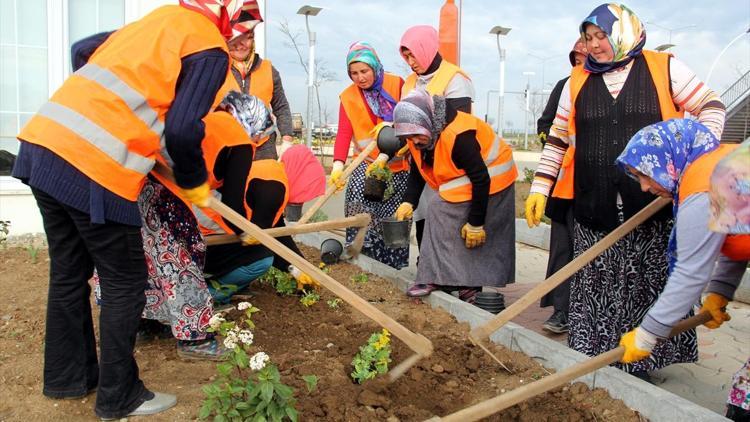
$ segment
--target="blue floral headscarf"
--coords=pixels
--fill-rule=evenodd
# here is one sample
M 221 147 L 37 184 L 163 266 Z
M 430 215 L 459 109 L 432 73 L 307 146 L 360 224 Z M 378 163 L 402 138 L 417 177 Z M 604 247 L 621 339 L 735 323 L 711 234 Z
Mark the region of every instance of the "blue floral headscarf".
M 593 73 L 604 73 L 625 66 L 634 58 L 641 54 L 646 41 L 646 34 L 644 26 L 636 15 L 624 5 L 615 3 L 606 3 L 595 8 L 581 24 L 579 30 L 585 40 L 585 30 L 587 24 L 592 24 L 597 26 L 606 33 L 614 54 L 613 61 L 606 63 L 598 63 L 589 53 L 584 64 L 586 70 Z
M 679 201 L 678 194 L 681 177 L 687 167 L 701 156 L 718 148 L 719 142 L 710 130 L 700 123 L 691 119 L 672 119 L 644 127 L 633 136 L 621 154 L 616 160 L 616 164 L 630 176 L 637 179 L 627 168 L 631 167 L 652 179 L 665 189 L 671 193 L 673 200 L 673 215 L 677 215 Z M 669 241 L 669 271 L 671 272 L 675 262 L 676 242 L 674 228 Z

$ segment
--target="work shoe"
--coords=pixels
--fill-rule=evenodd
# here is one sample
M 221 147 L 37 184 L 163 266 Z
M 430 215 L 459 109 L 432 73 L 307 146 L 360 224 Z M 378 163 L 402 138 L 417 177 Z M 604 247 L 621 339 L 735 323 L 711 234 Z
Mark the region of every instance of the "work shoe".
M 461 300 L 470 304 L 474 304 L 477 292 L 481 291 L 481 287 L 467 287 L 469 288 L 458 289 L 458 298 Z
M 226 348 L 214 338 L 209 339 L 193 341 L 178 341 L 176 346 L 178 356 L 184 359 L 191 360 L 199 360 L 222 361 L 226 360 L 229 356 L 230 350 Z
M 177 400 L 176 396 L 169 394 L 156 392 L 152 392 L 154 397 L 142 403 L 140 406 L 126 416 L 140 416 L 156 414 L 167 410 L 176 405 Z M 101 418 L 102 421 L 119 420 L 123 418 Z
M 560 334 L 568 332 L 568 324 L 567 313 L 561 310 L 556 310 L 548 320 L 543 323 L 543 328 L 553 333 Z
M 437 289 L 437 286 L 433 284 L 414 284 L 407 289 L 406 294 L 409 297 L 423 297 L 429 295 L 433 291 Z

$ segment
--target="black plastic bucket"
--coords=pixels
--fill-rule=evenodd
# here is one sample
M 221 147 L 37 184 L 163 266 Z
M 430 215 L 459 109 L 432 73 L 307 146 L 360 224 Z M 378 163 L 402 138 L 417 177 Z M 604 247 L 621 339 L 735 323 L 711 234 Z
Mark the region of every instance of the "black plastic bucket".
M 505 309 L 504 297 L 501 293 L 495 292 L 476 292 L 475 298 L 474 305 L 491 313 L 496 314 L 500 312 Z
M 364 179 L 364 183 L 363 194 L 365 199 L 370 201 L 377 202 L 382 202 L 386 188 L 387 188 L 386 182 L 372 177 L 367 177 Z
M 382 232 L 385 245 L 391 248 L 400 248 L 409 247 L 411 222 L 410 220 L 405 220 L 399 221 L 391 217 L 381 220 Z
M 301 217 L 302 213 L 302 208 L 303 204 L 293 203 L 288 203 L 285 209 L 285 217 L 288 222 L 294 222 L 298 221 Z
M 332 239 L 327 239 L 322 242 L 320 247 L 321 253 L 321 260 L 327 265 L 331 265 L 337 263 L 340 257 L 343 252 L 343 245 L 338 240 L 330 238 Z

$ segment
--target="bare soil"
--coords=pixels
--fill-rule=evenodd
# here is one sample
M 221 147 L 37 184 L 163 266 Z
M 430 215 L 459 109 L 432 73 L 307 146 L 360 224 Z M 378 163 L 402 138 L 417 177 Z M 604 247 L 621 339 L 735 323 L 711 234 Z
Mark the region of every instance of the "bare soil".
M 495 351 L 516 373 L 509 375 L 467 339 L 468 325 L 459 323 L 447 313 L 406 297 L 388 281 L 369 274 L 367 283 L 355 283 L 351 278 L 362 271 L 348 263 L 330 266 L 332 276 L 413 331 L 423 334 L 433 342 L 435 353 L 423 360 L 390 386 L 376 388 L 377 383 L 355 385 L 349 376 L 352 358 L 371 333 L 380 330 L 378 326 L 345 303 L 333 310 L 325 302 L 334 297 L 327 291 L 321 292 L 322 300 L 310 308 L 303 307 L 296 297 L 280 297 L 267 285 L 253 285 L 252 303 L 262 310 L 256 316 L 255 344 L 270 355 L 281 371 L 283 381 L 295 389 L 302 420 L 358 421 L 420 421 L 436 415 L 445 415 L 545 376 L 548 372 L 528 356 L 499 347 Z M 93 421 L 94 393 L 80 400 L 51 400 L 41 395 L 45 307 L 49 265 L 45 249 L 40 251 L 35 264 L 26 249 L 10 248 L 0 251 L 0 288 L 5 294 L 0 309 L 0 386 L 0 421 Z M 136 346 L 136 354 L 142 377 L 150 389 L 178 394 L 178 406 L 149 420 L 157 421 L 195 420 L 203 397 L 201 387 L 214 379 L 215 362 L 183 361 L 177 357 L 174 340 L 162 340 Z M 603 389 L 590 390 L 581 382 L 533 398 L 486 420 L 496 421 L 640 421 L 641 417 L 618 400 L 611 399 Z M 392 358 L 394 365 L 411 355 L 411 351 L 394 337 Z M 318 389 L 308 394 L 301 376 L 311 374 L 319 376 Z M 303 251 L 312 262 L 319 263 L 318 251 L 304 246 Z

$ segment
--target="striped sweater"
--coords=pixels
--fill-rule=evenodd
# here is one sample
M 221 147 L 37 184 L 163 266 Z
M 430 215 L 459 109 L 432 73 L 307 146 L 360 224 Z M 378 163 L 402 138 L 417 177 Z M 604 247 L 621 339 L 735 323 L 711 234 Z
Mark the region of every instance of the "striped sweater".
M 705 125 L 719 139 L 723 130 L 725 117 L 725 108 L 718 95 L 704 84 L 685 64 L 674 58 L 670 59 L 670 74 L 672 98 L 674 102 L 679 108 L 696 117 L 698 121 Z M 569 145 L 568 124 L 571 106 L 570 81 L 568 80 L 564 87 L 558 104 L 557 111 L 547 142 L 544 147 L 530 192 L 543 194 L 548 197 L 552 186 L 557 178 L 561 165 L 563 157 Z M 621 90 L 633 65 L 632 60 L 628 65 L 604 74 L 603 79 L 611 95 L 616 98 Z

